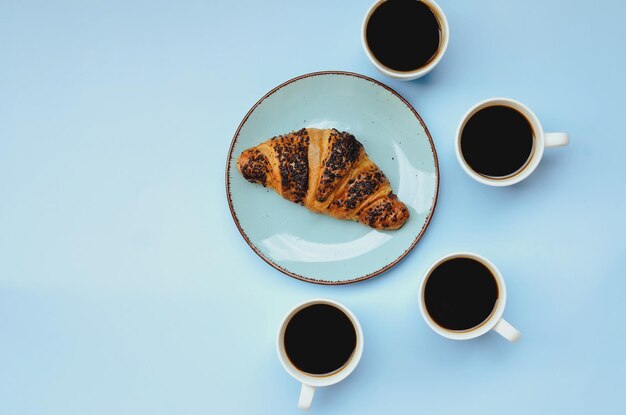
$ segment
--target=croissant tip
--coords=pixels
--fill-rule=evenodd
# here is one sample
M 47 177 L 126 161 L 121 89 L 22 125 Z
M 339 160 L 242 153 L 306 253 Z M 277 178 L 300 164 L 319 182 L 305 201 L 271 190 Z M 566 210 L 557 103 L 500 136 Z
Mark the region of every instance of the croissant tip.
M 410 217 L 409 209 L 399 200 L 390 193 L 387 196 L 377 200 L 365 209 L 359 215 L 359 220 L 371 227 L 378 230 L 395 230 L 401 228 Z
M 270 173 L 270 165 L 268 160 L 265 155 L 256 148 L 251 148 L 243 151 L 239 156 L 236 163 L 239 171 L 246 180 L 252 183 L 257 183 L 266 187 L 269 173 Z

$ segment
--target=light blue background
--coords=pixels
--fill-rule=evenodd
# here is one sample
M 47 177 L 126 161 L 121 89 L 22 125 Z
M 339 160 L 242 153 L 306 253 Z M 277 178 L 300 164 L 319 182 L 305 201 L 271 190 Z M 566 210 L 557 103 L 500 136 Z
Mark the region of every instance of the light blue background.
M 438 68 L 425 79 L 407 83 L 386 79 L 370 65 L 360 47 L 359 29 L 370 1 L 112 1 L 0 2 L 0 414 L 295 414 L 299 385 L 282 370 L 275 353 L 275 334 L 280 318 L 294 304 L 314 296 L 334 297 L 349 306 L 361 320 L 367 342 L 361 364 L 346 382 L 317 392 L 312 414 L 497 414 L 553 414 L 626 413 L 625 304 L 626 97 L 626 3 L 622 1 L 440 0 L 452 28 L 449 50 Z M 317 286 L 291 279 L 270 268 L 248 248 L 234 226 L 225 201 L 224 172 L 227 150 L 238 123 L 255 101 L 276 85 L 299 74 L 326 69 L 350 70 L 372 76 L 395 88 L 414 105 L 429 127 L 438 150 L 442 180 L 438 206 L 428 232 L 413 252 L 394 269 L 368 282 L 338 287 Z M 513 188 L 493 189 L 468 179 L 456 162 L 452 144 L 457 121 L 471 104 L 493 95 L 513 96 L 536 111 L 546 131 L 568 131 L 572 141 L 568 148 L 547 150 L 542 164 L 530 179 Z M 421 273 L 437 256 L 459 249 L 476 251 L 492 259 L 506 277 L 509 297 L 505 316 L 525 334 L 520 343 L 513 346 L 492 333 L 471 342 L 452 342 L 430 332 L 418 313 L 417 290 Z

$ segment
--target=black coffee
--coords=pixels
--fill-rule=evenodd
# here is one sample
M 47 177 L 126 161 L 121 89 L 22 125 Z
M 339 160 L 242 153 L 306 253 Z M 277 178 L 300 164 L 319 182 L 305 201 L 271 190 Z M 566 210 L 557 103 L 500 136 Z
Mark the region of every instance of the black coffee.
M 393 70 L 406 72 L 415 70 L 424 66 L 435 57 L 440 46 L 441 31 L 439 22 L 433 11 L 423 2 L 415 0 L 387 0 L 375 9 L 369 19 L 366 29 L 366 38 L 369 48 L 377 60 L 383 65 Z
M 291 319 L 287 325 L 284 337 L 284 344 L 286 353 L 291 362 L 301 371 L 315 375 L 321 375 L 333 372 L 343 367 L 349 360 L 356 347 L 357 336 L 355 328 L 347 315 L 339 309 L 333 306 L 325 304 L 315 304 L 298 311 Z
M 495 279 L 490 270 L 480 262 L 469 258 L 453 258 L 439 265 L 431 274 L 426 283 L 424 295 L 425 306 L 430 317 L 439 325 L 447 330 L 461 331 L 470 329 L 479 325 L 487 319 L 494 310 L 498 297 L 498 287 Z
M 464 159 L 473 170 L 484 176 L 502 178 L 513 175 L 525 166 L 531 156 L 534 144 L 534 135 L 532 127 L 526 117 L 518 111 L 508 106 L 490 106 L 478 111 L 466 122 L 461 135 L 461 151 Z

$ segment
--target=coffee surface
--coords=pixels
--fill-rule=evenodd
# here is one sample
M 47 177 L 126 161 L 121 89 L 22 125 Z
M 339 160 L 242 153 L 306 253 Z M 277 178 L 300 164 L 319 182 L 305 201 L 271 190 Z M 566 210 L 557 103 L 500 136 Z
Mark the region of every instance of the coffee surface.
M 349 360 L 356 347 L 357 335 L 351 320 L 343 311 L 331 305 L 325 304 L 315 304 L 298 311 L 291 319 L 287 325 L 284 337 L 284 344 L 287 355 L 291 362 L 300 370 L 309 374 L 320 375 L 331 373 L 343 367 Z
M 490 106 L 477 111 L 466 123 L 461 134 L 461 150 L 463 157 L 469 166 L 477 173 L 488 177 L 503 178 L 513 175 L 525 166 L 532 154 L 534 143 L 534 136 L 532 126 L 525 116 L 515 109 L 507 106 Z
M 369 48 L 377 60 L 383 65 L 393 70 L 404 72 L 412 71 L 423 67 L 435 57 L 440 46 L 440 24 L 433 11 L 424 2 L 413 0 L 388 0 L 379 5 L 370 16 L 366 29 L 366 38 Z
M 442 263 L 434 269 L 426 283 L 424 294 L 424 300 L 427 311 L 430 316 L 437 324 L 446 329 L 457 331 L 469 330 L 483 323 L 492 313 L 498 299 L 498 287 L 495 279 L 490 270 L 480 262 L 469 258 L 455 258 Z

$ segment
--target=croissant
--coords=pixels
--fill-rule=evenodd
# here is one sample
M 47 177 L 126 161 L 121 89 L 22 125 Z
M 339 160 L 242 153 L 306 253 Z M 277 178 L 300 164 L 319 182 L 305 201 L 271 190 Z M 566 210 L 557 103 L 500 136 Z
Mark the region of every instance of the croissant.
M 274 137 L 256 146 L 242 152 L 237 161 L 237 167 L 244 178 L 250 182 L 273 188 L 281 197 L 306 207 L 314 212 L 328 215 L 335 218 L 359 221 L 375 229 L 398 229 L 409 219 L 409 211 L 393 192 L 387 179 L 383 173 L 369 158 L 362 145 L 353 135 L 333 129 L 324 129 L 304 128 L 298 131 Z

